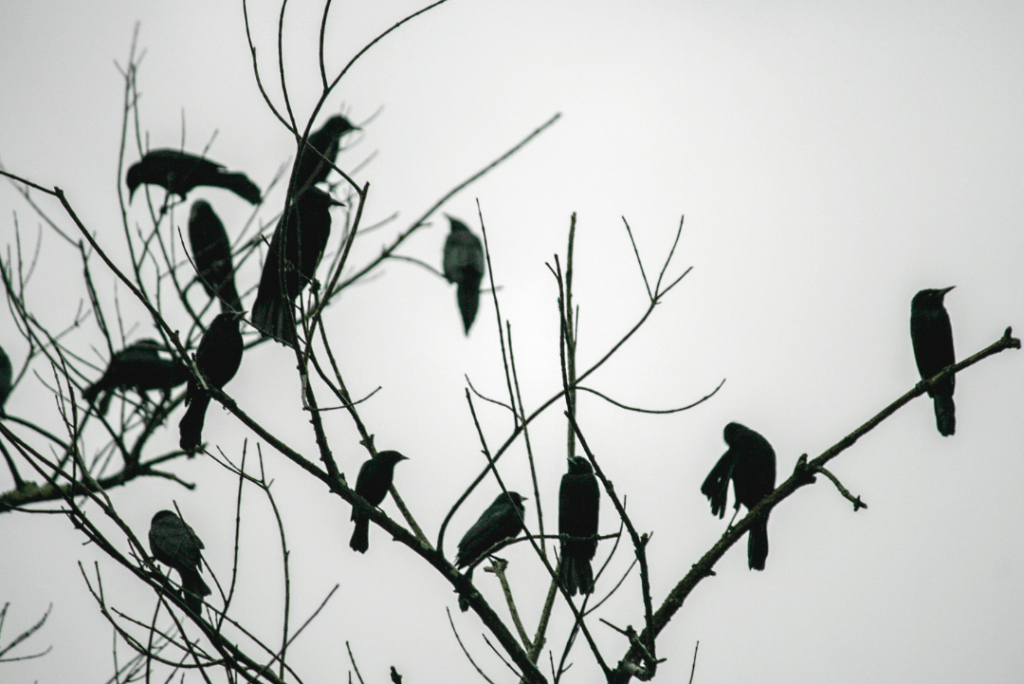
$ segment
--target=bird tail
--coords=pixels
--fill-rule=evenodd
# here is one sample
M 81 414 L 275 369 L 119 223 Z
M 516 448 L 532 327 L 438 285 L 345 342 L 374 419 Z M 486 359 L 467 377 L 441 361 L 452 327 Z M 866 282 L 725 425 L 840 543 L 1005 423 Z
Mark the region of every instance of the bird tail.
M 354 550 L 364 554 L 368 549 L 368 536 L 369 520 L 364 516 L 358 515 L 353 510 L 353 518 L 355 521 L 355 527 L 350 542 L 350 547 Z
M 768 521 L 767 516 L 754 522 L 751 527 L 748 534 L 748 565 L 750 569 L 761 571 L 765 569 L 765 563 L 769 548 L 767 527 Z
M 569 595 L 574 595 L 578 592 L 582 594 L 591 594 L 594 589 L 594 579 L 590 560 L 567 555 L 562 558 L 560 573 L 560 578 Z
M 240 298 L 235 285 L 233 277 L 228 277 L 223 283 L 218 293 L 221 305 L 221 313 L 236 312 L 242 312 L 243 310 Z
M 179 445 L 183 451 L 194 452 L 200 449 L 202 441 L 202 432 L 205 420 L 205 415 L 210 399 L 209 395 L 201 391 L 198 395 L 192 397 L 188 408 L 179 425 L 180 436 Z
M 469 610 L 470 606 L 468 599 L 460 593 L 458 600 L 458 605 L 461 612 L 466 612 Z M 472 568 L 466 575 L 468 580 L 472 581 Z
M 272 337 L 286 345 L 294 347 L 297 343 L 297 337 L 290 302 L 287 298 L 279 296 L 264 300 L 257 299 L 252 310 L 252 324 L 265 335 Z
M 934 396 L 934 406 L 937 428 L 942 436 L 952 436 L 955 432 L 955 408 L 952 395 L 938 395 Z
M 184 591 L 183 599 L 187 606 L 196 614 L 200 614 L 203 602 L 202 597 L 206 596 L 211 594 L 211 590 L 201 577 L 197 570 L 179 570 L 182 581 L 182 587 Z
M 464 331 L 467 336 L 477 314 L 479 303 L 479 293 L 480 277 L 468 277 L 458 284 L 457 291 L 457 300 L 464 326 Z
M 261 195 L 260 189 L 243 173 L 227 173 L 220 176 L 220 186 L 233 192 L 255 206 L 260 201 Z
M 728 487 L 735 462 L 733 454 L 727 452 L 718 461 L 701 486 L 701 492 L 710 500 L 713 516 L 724 517 L 728 494 Z

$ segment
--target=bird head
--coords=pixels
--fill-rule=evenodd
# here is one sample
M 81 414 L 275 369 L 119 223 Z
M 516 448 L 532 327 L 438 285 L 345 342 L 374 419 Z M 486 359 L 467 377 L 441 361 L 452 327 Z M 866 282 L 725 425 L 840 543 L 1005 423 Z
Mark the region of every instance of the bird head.
M 461 221 L 445 213 L 446 218 L 450 221 L 451 231 L 453 232 L 457 232 L 461 231 L 470 232 L 468 226 Z
M 568 470 L 569 474 L 578 475 L 586 475 L 594 473 L 592 467 L 589 461 L 585 458 L 578 456 L 573 456 L 568 461 Z
M 201 217 L 208 216 L 214 213 L 210 204 L 204 200 L 196 200 L 193 204 L 190 211 L 190 223 L 195 221 Z
M 161 510 L 156 513 L 152 518 L 151 525 L 155 525 L 171 518 L 176 518 L 178 517 L 176 513 L 172 511 L 168 510 Z
M 950 287 L 939 289 L 927 289 L 919 291 L 914 297 L 912 303 L 912 307 L 921 308 L 941 308 L 945 294 L 952 290 L 955 286 Z
M 138 162 L 130 167 L 126 176 L 126 183 L 129 190 L 129 203 L 131 203 L 134 193 L 138 187 L 142 182 L 142 175 L 141 162 Z
M 409 459 L 397 451 L 391 450 L 387 450 L 378 452 L 376 458 L 380 461 L 393 465 L 396 464 L 402 460 L 407 460 Z
M 334 137 L 339 137 L 350 131 L 361 130 L 358 126 L 353 125 L 348 119 L 343 116 L 337 115 L 329 118 L 325 123 L 323 128 L 329 131 Z

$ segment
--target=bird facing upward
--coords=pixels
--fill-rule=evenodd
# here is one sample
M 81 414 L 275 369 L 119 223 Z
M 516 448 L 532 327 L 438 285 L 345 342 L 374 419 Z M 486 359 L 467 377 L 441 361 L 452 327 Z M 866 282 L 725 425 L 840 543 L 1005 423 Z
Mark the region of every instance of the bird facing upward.
M 138 162 L 130 167 L 126 176 L 126 182 L 130 192 L 129 203 L 140 184 L 154 184 L 160 186 L 184 199 L 189 191 L 199 185 L 224 188 L 231 191 L 252 204 L 258 204 L 261 194 L 259 188 L 243 173 L 226 171 L 224 166 L 203 158 L 182 151 L 169 149 L 157 149 L 149 152 Z
M 466 336 L 474 321 L 479 303 L 479 289 L 485 270 L 484 254 L 480 239 L 472 233 L 464 223 L 448 215 L 451 230 L 446 240 L 443 252 L 443 275 L 451 282 L 457 284 L 457 298 Z
M 941 289 L 925 289 L 915 294 L 911 306 L 911 335 L 915 358 L 922 380 L 931 378 L 947 367 L 955 363 L 955 356 L 950 319 L 943 303 L 943 298 L 954 286 Z M 951 374 L 937 385 L 927 391 L 933 399 L 937 426 L 940 435 L 947 436 L 955 434 L 955 409 L 953 398 L 955 383 L 955 375 Z
M 732 480 L 736 499 L 734 507 L 738 509 L 741 503 L 750 511 L 775 488 L 776 462 L 774 451 L 768 441 L 758 433 L 734 421 L 724 428 L 724 438 L 729 448 L 716 464 L 702 485 L 701 491 L 710 501 L 713 515 L 724 516 L 727 501 L 729 480 Z M 753 522 L 748 535 L 748 565 L 750 569 L 763 570 L 768 552 L 767 515 Z
M 198 369 L 210 386 L 221 389 L 234 377 L 240 367 L 243 351 L 243 342 L 239 327 L 242 313 L 230 312 L 217 315 L 203 336 L 196 351 L 195 362 Z M 194 377 L 190 377 L 185 399 L 188 408 L 179 425 L 180 436 L 179 445 L 182 450 L 192 452 L 199 450 L 202 442 L 202 432 L 210 399 L 210 393 L 201 387 Z
M 320 155 L 334 163 L 339 152 L 341 139 L 346 133 L 360 129 L 352 124 L 343 116 L 337 115 L 329 118 L 320 129 L 310 134 L 306 142 L 311 149 L 303 149 L 299 154 L 293 167 L 292 182 L 296 196 L 309 187 L 326 180 L 332 168 Z
M 192 204 L 188 227 L 189 240 L 199 281 L 209 296 L 220 298 L 222 312 L 242 310 L 240 299 L 235 285 L 230 242 L 223 224 L 208 202 L 200 199 Z

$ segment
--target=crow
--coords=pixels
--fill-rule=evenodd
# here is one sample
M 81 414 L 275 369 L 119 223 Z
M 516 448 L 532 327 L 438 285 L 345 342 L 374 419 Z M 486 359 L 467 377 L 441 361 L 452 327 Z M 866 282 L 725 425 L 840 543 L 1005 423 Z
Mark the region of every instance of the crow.
M 727 501 L 729 480 L 732 480 L 736 499 L 734 508 L 738 509 L 741 503 L 749 510 L 754 508 L 762 499 L 773 491 L 775 485 L 776 469 L 775 453 L 767 440 L 758 433 L 740 424 L 733 422 L 724 427 L 724 438 L 729 448 L 717 463 L 702 484 L 701 491 L 710 501 L 713 515 L 724 516 Z M 748 535 L 748 565 L 750 569 L 763 570 L 768 553 L 767 514 L 762 518 L 753 522 Z
M 458 568 L 471 566 L 467 576 L 471 578 L 473 566 L 494 546 L 503 540 L 516 537 L 523 528 L 524 506 L 522 502 L 527 499 L 516 492 L 509 491 L 507 495 L 502 492 L 481 515 L 459 542 L 456 563 Z M 469 603 L 460 595 L 459 606 L 463 613 L 469 609 Z
M 212 592 L 200 576 L 201 570 L 203 543 L 189 525 L 173 512 L 168 510 L 162 510 L 154 515 L 149 532 L 149 543 L 152 554 L 159 561 L 178 571 L 184 591 L 183 598 L 186 605 L 196 614 L 200 614 L 203 602 L 202 598 Z
M 238 324 L 243 315 L 237 311 L 217 315 L 201 339 L 195 355 L 196 366 L 208 385 L 221 389 L 233 378 L 239 369 L 243 352 L 243 343 Z M 190 452 L 198 451 L 202 442 L 202 432 L 207 408 L 210 402 L 210 393 L 201 387 L 195 377 L 189 377 L 185 400 L 188 408 L 179 425 L 180 436 L 179 445 L 182 450 Z
M 559 534 L 574 537 L 574 539 L 561 538 L 561 555 L 560 578 L 568 594 L 592 594 L 594 587 L 594 580 L 591 562 L 597 547 L 597 539 L 578 539 L 597 536 L 600 498 L 598 483 L 588 459 L 576 456 L 569 459 L 568 472 L 562 476 L 559 494 Z
M 355 492 L 361 496 L 374 506 L 379 506 L 383 501 L 392 483 L 395 465 L 400 461 L 408 458 L 396 451 L 380 451 L 376 456 L 363 463 L 358 474 L 355 488 Z M 366 515 L 353 506 L 351 519 L 356 523 L 350 543 L 352 549 L 364 554 L 368 548 L 368 536 L 369 520 Z
M 450 223 L 450 232 L 446 240 L 443 252 L 443 270 L 445 278 L 450 282 L 457 284 L 457 300 L 464 326 L 464 331 L 467 336 L 477 313 L 479 302 L 479 287 L 485 271 L 484 255 L 480 239 L 472 233 L 464 223 L 448 215 Z
M 216 297 L 220 299 L 222 312 L 235 311 L 242 311 L 240 299 L 235 285 L 230 243 L 223 224 L 208 202 L 200 199 L 192 204 L 188 227 L 189 239 L 199 280 L 204 289 L 211 298 Z
M 943 298 L 954 286 L 941 289 L 926 289 L 918 292 L 912 300 L 910 321 L 912 344 L 918 369 L 923 380 L 927 380 L 955 362 L 955 356 L 950 318 L 943 304 Z M 951 374 L 937 386 L 928 390 L 929 395 L 933 398 L 937 429 L 942 436 L 952 436 L 955 432 L 955 409 L 953 398 L 955 383 L 955 375 Z
M 309 147 L 304 148 L 299 154 L 293 167 L 292 178 L 293 193 L 297 196 L 309 187 L 326 180 L 332 168 L 321 156 L 326 157 L 332 164 L 338 155 L 341 138 L 348 132 L 361 129 L 351 124 L 344 116 L 333 116 L 327 120 L 320 129 L 310 134 L 307 140 Z
M 181 151 L 169 149 L 158 149 L 149 152 L 138 162 L 130 167 L 127 173 L 126 180 L 130 193 L 129 203 L 140 183 L 153 184 L 163 187 L 170 193 L 177 194 L 184 200 L 188 192 L 200 185 L 224 188 L 231 191 L 252 204 L 256 204 L 260 201 L 261 191 L 244 173 L 226 171 L 224 166 L 203 158 Z
M 147 391 L 157 389 L 167 391 L 185 382 L 188 378 L 188 369 L 177 359 L 170 360 L 162 358 L 158 351 L 164 347 L 155 340 L 147 338 L 138 341 L 115 353 L 109 363 L 101 378 L 83 391 L 84 398 L 93 406 L 100 396 L 97 412 L 101 415 L 106 415 L 115 389 L 133 389 L 144 395 Z
M 276 227 L 264 265 L 256 300 L 252 310 L 252 324 L 265 335 L 273 337 L 284 344 L 294 346 L 297 341 L 293 305 L 293 301 L 313 278 L 330 236 L 331 220 L 329 209 L 333 202 L 329 195 L 311 186 L 294 201 Z
M 13 371 L 11 362 L 5 351 L 0 346 L 0 415 L 4 415 L 4 405 L 12 389 L 13 375 Z

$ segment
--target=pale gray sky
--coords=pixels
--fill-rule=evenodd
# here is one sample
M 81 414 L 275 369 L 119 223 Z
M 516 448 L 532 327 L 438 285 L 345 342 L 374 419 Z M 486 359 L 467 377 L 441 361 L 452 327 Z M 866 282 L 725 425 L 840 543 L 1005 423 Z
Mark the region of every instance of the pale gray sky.
M 365 261 L 442 194 L 559 111 L 564 118 L 522 152 L 443 208 L 478 228 L 476 198 L 486 218 L 503 315 L 512 322 L 525 401 L 534 407 L 558 389 L 556 287 L 543 263 L 564 250 L 570 212 L 578 211 L 576 299 L 581 308 L 580 365 L 594 361 L 640 317 L 647 298 L 620 216 L 628 219 L 649 272 L 661 265 L 682 214 L 687 218 L 672 274 L 695 268 L 622 352 L 593 378 L 592 386 L 628 404 L 661 409 L 689 403 L 728 378 L 718 397 L 691 411 L 663 418 L 624 413 L 590 396 L 579 401 L 582 426 L 641 529 L 655 531 L 650 547 L 655 605 L 725 529 L 699 493 L 700 482 L 724 450 L 721 429 L 733 419 L 761 432 L 775 446 L 781 480 L 803 452 L 815 457 L 917 381 L 908 327 L 910 299 L 919 288 L 957 286 L 946 299 L 960 359 L 994 342 L 1008 324 L 1024 332 L 1024 9 L 1018 3 L 783 3 L 469 2 L 453 0 L 388 37 L 355 67 L 326 107 L 359 121 L 384 108 L 340 163 L 350 167 L 379 152 L 359 177 L 370 182 L 369 221 L 400 212 L 399 222 L 358 242 L 353 264 Z M 1024 475 L 1024 356 L 1006 351 L 957 377 L 957 435 L 941 439 L 926 398 L 912 403 L 834 462 L 834 472 L 871 507 L 855 514 L 827 481 L 805 489 L 773 511 L 766 572 L 748 572 L 743 544 L 731 550 L 661 636 L 659 681 L 686 681 L 695 640 L 701 642 L 695 682 L 824 682 L 1017 682 L 1024 667 L 1024 513 L 1019 494 Z M 239 1 L 149 2 L 6 2 L 0 12 L 0 160 L 13 173 L 63 188 L 87 225 L 118 255 L 121 232 L 116 191 L 123 83 L 112 62 L 124 63 L 136 19 L 141 21 L 140 109 L 151 147 L 179 146 L 185 117 L 187 149 L 201 150 L 217 130 L 210 156 L 266 185 L 294 146 L 255 88 Z M 451 288 L 416 265 L 391 261 L 372 282 L 348 291 L 328 313 L 328 326 L 354 394 L 384 388 L 361 411 L 379 445 L 406 453 L 395 482 L 432 538 L 449 506 L 484 464 L 463 395 L 464 373 L 489 395 L 505 395 L 492 302 L 485 299 L 470 338 L 463 338 Z M 455 597 L 428 567 L 374 528 L 365 558 L 348 551 L 349 511 L 266 448 L 266 464 L 287 517 L 293 563 L 293 619 L 304 619 L 336 582 L 342 588 L 291 654 L 305 681 L 344 681 L 349 639 L 368 681 L 384 682 L 391 663 L 411 681 L 477 681 L 446 624 Z M 55 647 L 45 659 L 1 666 L 3 682 L 103 682 L 112 669 L 111 632 L 88 595 L 77 566 L 98 560 L 114 605 L 146 617 L 154 600 L 57 516 L 0 515 L 0 600 L 13 602 L 0 642 L 56 604 L 50 622 L 34 642 Z M 205 541 L 211 567 L 230 573 L 233 513 L 233 480 L 202 458 L 178 464 L 180 476 L 200 483 L 193 493 L 163 481 L 141 482 L 111 495 L 141 536 L 154 512 L 175 500 Z M 314 449 L 287 351 L 267 344 L 247 356 L 229 391 L 254 415 L 309 454 Z M 269 632 L 282 609 L 277 539 L 255 531 L 272 522 L 267 504 L 253 494 L 246 502 L 240 614 Z M 28 297 L 51 326 L 67 320 L 82 298 L 79 258 L 51 233 L 43 232 L 43 265 Z M 337 69 L 362 45 L 418 3 L 337 3 L 329 31 L 328 67 Z M 295 5 L 288 13 L 288 69 L 297 116 L 308 115 L 316 94 L 315 40 L 319 16 Z M 547 521 L 554 521 L 558 478 L 564 470 L 564 424 L 558 407 L 534 428 Z M 547 583 L 542 569 L 522 545 L 508 553 L 520 608 L 534 627 Z M 254 31 L 265 80 L 280 103 L 274 56 L 277 7 L 253 5 Z M 0 183 L 0 243 L 13 242 L 15 212 L 23 232 L 34 237 L 38 221 L 10 186 Z M 346 415 L 334 413 L 328 424 L 350 482 L 364 457 Z M 500 682 L 512 677 L 481 640 L 477 618 L 457 613 L 455 621 L 477 660 Z M 401 251 L 438 265 L 447 222 L 439 215 Z M 236 455 L 251 434 L 211 407 L 206 437 Z M 53 413 L 51 400 L 31 377 L 7 403 L 12 414 Z M 601 612 L 613 623 L 641 627 L 635 580 Z M 446 536 L 447 552 L 495 494 L 489 483 L 466 502 Z M 247 205 L 224 192 L 206 192 L 230 230 L 247 216 Z M 504 465 L 511 487 L 530 490 L 522 444 Z M 484 423 L 491 445 L 504 441 L 511 420 L 484 407 Z M 25 350 L 3 311 L 0 342 L 18 366 Z M 595 622 L 593 630 L 613 663 L 624 652 L 623 638 Z M 593 681 L 597 670 L 582 645 L 567 681 Z M 560 605 L 549 638 L 560 647 L 570 614 Z M 90 327 L 73 339 L 84 353 L 101 338 Z M 491 576 L 478 573 L 483 592 L 500 606 Z M 156 444 L 175 443 L 178 414 Z M 605 499 L 602 530 L 613 531 L 612 508 Z M 267 220 L 283 199 L 279 189 L 264 212 Z M 367 593 L 386 591 L 373 615 Z

